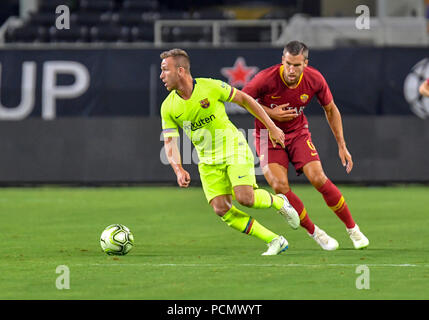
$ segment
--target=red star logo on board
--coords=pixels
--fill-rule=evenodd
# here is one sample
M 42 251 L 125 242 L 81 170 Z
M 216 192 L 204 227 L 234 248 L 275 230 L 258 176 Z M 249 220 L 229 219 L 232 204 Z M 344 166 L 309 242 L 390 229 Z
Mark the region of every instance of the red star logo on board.
M 250 80 L 252 76 L 258 72 L 259 68 L 252 66 L 247 66 L 244 57 L 238 57 L 234 63 L 233 67 L 225 67 L 221 68 L 222 75 L 228 78 L 228 82 L 231 86 L 236 87 L 244 87 Z

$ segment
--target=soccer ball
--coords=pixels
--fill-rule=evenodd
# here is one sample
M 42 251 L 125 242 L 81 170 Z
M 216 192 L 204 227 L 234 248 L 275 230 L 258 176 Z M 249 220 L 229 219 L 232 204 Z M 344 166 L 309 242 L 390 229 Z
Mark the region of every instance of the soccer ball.
M 429 58 L 425 58 L 417 63 L 411 70 L 407 76 L 404 82 L 404 97 L 411 107 L 411 110 L 418 116 L 423 119 L 428 118 L 429 116 L 429 98 L 420 95 L 419 90 L 419 86 L 425 81 L 429 78 Z
M 134 237 L 130 230 L 126 226 L 119 224 L 113 224 L 106 227 L 102 233 L 100 239 L 100 244 L 102 249 L 106 254 L 111 255 L 125 255 L 133 248 L 134 242 Z

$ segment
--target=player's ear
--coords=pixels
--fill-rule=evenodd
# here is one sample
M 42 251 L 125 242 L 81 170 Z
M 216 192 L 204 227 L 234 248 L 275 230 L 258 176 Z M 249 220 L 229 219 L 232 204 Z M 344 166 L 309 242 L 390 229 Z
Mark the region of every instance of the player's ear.
M 179 68 L 178 66 L 178 72 L 179 76 L 182 76 L 180 77 L 184 76 L 185 72 L 185 69 L 184 68 L 180 66 Z
M 307 67 L 308 65 L 308 61 L 310 60 L 306 59 L 304 61 L 304 67 Z

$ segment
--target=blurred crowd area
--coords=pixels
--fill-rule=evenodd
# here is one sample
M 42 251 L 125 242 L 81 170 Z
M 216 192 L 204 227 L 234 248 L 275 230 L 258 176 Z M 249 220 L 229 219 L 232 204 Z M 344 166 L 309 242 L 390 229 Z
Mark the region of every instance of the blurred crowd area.
M 425 33 L 429 31 L 429 26 L 424 19 L 429 17 L 429 0 L 274 0 L 257 1 L 247 0 L 209 0 L 205 1 L 187 0 L 176 1 L 150 0 L 1 0 L 0 5 L 0 42 L 6 43 L 109 42 L 139 43 L 168 42 L 219 43 L 223 42 L 232 43 L 240 42 L 271 43 L 289 36 L 286 30 L 286 21 L 290 27 L 289 31 L 311 43 L 302 28 L 311 28 L 308 32 L 317 33 L 312 30 L 318 30 L 324 34 L 331 32 L 338 33 L 345 32 L 349 27 L 354 28 L 354 19 L 359 14 L 358 7 L 364 5 L 371 17 L 404 17 L 404 25 L 411 34 L 423 28 Z M 66 5 L 70 12 L 70 28 L 60 29 L 55 23 L 59 15 L 55 11 L 59 5 Z M 367 40 L 353 34 L 348 37 L 366 44 L 378 41 L 375 37 Z M 393 29 L 399 22 L 396 20 L 381 24 L 377 22 L 374 27 L 381 28 L 391 24 Z M 325 43 L 333 42 L 328 38 L 321 40 Z M 421 41 L 411 37 L 409 42 Z M 397 31 L 392 29 L 394 35 Z

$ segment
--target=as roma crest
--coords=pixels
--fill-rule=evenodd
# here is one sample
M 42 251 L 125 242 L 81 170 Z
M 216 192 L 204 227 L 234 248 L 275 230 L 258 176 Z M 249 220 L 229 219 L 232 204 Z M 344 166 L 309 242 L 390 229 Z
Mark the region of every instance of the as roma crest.
M 208 98 L 206 98 L 200 101 L 200 103 L 201 107 L 204 108 L 208 108 L 210 106 L 210 102 L 209 102 Z
M 307 94 L 303 94 L 300 96 L 300 100 L 304 103 L 308 100 L 309 96 Z

